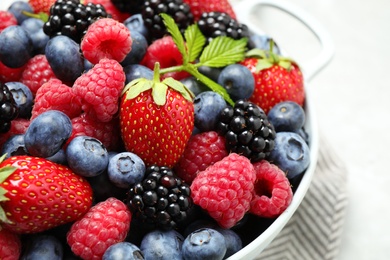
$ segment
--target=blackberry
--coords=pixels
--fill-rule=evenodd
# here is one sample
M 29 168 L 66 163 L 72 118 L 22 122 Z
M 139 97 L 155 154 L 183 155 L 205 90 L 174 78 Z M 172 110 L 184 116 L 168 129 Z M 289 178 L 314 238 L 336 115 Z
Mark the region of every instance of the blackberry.
M 268 120 L 266 115 L 263 110 L 253 103 L 248 101 L 240 100 L 235 103 L 234 107 L 229 106 L 223 109 L 220 113 L 217 125 L 218 132 L 225 137 L 226 147 L 228 151 L 240 154 L 245 156 L 253 162 L 259 161 L 266 158 L 275 146 L 274 140 L 276 136 L 276 133 L 272 124 Z
M 110 16 L 105 9 L 101 4 L 97 4 L 89 3 L 85 5 L 81 4 L 79 0 L 58 0 L 50 7 L 50 15 L 48 21 L 44 23 L 43 29 L 44 33 L 51 37 L 59 35 L 64 35 L 69 37 L 78 43 L 80 43 L 82 38 L 86 32 L 90 24 L 100 18 L 106 18 Z
M 134 14 L 140 13 L 142 9 L 144 2 L 144 0 L 111 0 L 111 1 L 118 10 L 125 13 Z
M 18 107 L 11 92 L 8 87 L 4 84 L 0 82 L 0 133 L 5 133 L 9 131 L 11 126 L 11 121 L 17 117 L 18 113 Z
M 237 40 L 245 37 L 249 38 L 250 35 L 248 27 L 244 24 L 239 23 L 239 22 L 231 17 L 227 13 L 219 12 L 206 12 L 208 13 L 203 13 L 197 23 L 198 23 L 199 28 L 209 43 L 213 39 L 219 36 L 227 36 Z
M 143 223 L 145 227 L 152 228 L 159 228 L 168 230 L 179 227 L 186 221 L 190 214 L 193 204 L 190 195 L 190 186 L 176 176 L 170 168 L 163 166 L 161 167 L 154 165 L 147 167 L 145 174 L 145 177 L 143 181 L 135 184 L 128 192 L 128 205 L 134 216 Z
M 148 29 L 150 37 L 149 41 L 152 41 L 162 37 L 167 33 L 166 28 L 160 15 L 161 13 L 165 13 L 171 16 L 174 20 L 178 26 L 181 32 L 184 33 L 185 29 L 190 25 L 193 24 L 194 20 L 192 13 L 190 11 L 190 6 L 186 3 L 181 0 L 146 0 L 143 7 L 142 12 L 142 16 L 144 20 L 144 24 Z

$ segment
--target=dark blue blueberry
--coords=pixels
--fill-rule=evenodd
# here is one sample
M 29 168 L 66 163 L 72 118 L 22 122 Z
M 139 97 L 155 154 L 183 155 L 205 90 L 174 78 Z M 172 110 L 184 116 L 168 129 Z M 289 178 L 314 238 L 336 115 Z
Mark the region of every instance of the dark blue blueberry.
M 73 82 L 83 73 L 84 69 L 84 60 L 80 51 L 79 44 L 74 41 L 70 38 L 66 36 L 59 35 L 54 37 L 50 39 L 46 45 L 45 54 L 50 65 L 54 73 L 58 78 L 64 82 Z
M 143 260 L 144 258 L 142 253 L 140 249 L 135 245 L 129 242 L 120 242 L 110 246 L 105 252 L 102 259 L 105 260 Z
M 86 59 L 84 59 L 84 68 L 85 72 L 86 72 L 93 68 L 94 64 L 89 61 Z
M 129 189 L 123 189 L 119 188 L 112 183 L 109 179 L 107 171 L 104 171 L 104 172 L 96 176 L 87 178 L 92 188 L 94 196 L 94 201 L 95 203 L 106 200 L 107 198 L 111 197 L 115 197 L 121 200 L 126 198 L 125 197 L 126 193 Z
M 51 156 L 46 158 L 48 160 L 59 164 L 66 165 L 67 163 L 66 153 L 65 153 L 64 149 L 60 149 L 58 152 Z
M 181 234 L 174 230 L 164 231 L 160 230 L 156 230 L 150 232 L 145 235 L 141 242 L 140 248 L 146 260 L 147 259 L 154 259 L 156 260 L 161 259 L 177 260 L 182 259 L 182 255 L 181 251 L 182 245 L 184 239 Z
M 131 34 L 132 44 L 132 48 L 125 58 L 120 64 L 124 67 L 131 64 L 136 64 L 140 63 L 144 56 L 146 52 L 148 47 L 148 43 L 144 36 L 140 33 L 136 31 L 132 31 Z
M 229 65 L 222 70 L 218 78 L 218 84 L 224 87 L 230 96 L 233 101 L 236 101 L 242 99 L 248 99 L 253 94 L 255 82 L 254 78 L 250 70 L 246 67 L 242 65 L 238 64 Z
M 140 78 L 144 78 L 152 80 L 153 78 L 153 71 L 150 69 L 142 65 L 138 64 L 132 64 L 124 67 L 124 71 L 125 73 L 126 79 L 125 83 L 127 84 L 128 83 L 135 79 Z
M 44 259 L 57 260 L 63 260 L 63 253 L 64 249 L 59 239 L 52 235 L 38 234 L 40 235 L 34 235 L 30 236 L 28 241 L 28 245 L 25 251 L 21 256 L 21 260 L 40 260 Z
M 17 20 L 19 25 L 22 24 L 23 21 L 29 18 L 30 17 L 26 15 L 21 12 L 33 13 L 35 13 L 34 12 L 31 6 L 28 2 L 24 1 L 15 1 L 9 6 L 8 11 L 9 12 L 13 14 Z
M 277 104 L 271 109 L 267 115 L 268 119 L 274 127 L 276 132 L 296 132 L 300 130 L 303 126 L 305 122 L 305 112 L 301 106 L 295 102 L 290 101 L 286 101 Z
M 141 182 L 144 177 L 145 173 L 145 165 L 143 161 L 140 157 L 133 153 L 129 152 L 122 152 L 112 157 L 109 161 L 107 170 L 110 181 L 120 188 L 129 188 L 136 183 Z
M 275 164 L 286 173 L 288 178 L 291 179 L 303 173 L 305 169 L 309 166 L 310 162 L 310 151 L 308 146 L 304 139 L 298 134 L 293 132 L 277 132 L 275 140 L 275 147 L 271 152 L 268 159 L 271 162 Z
M 14 135 L 9 138 L 3 145 L 1 153 L 2 155 L 7 153 L 6 158 L 17 155 L 27 155 L 28 153 L 25 147 L 24 139 L 24 135 L 22 134 L 18 134 L 20 135 Z
M 132 15 L 123 22 L 124 24 L 130 31 L 132 34 L 135 30 L 136 31 L 142 34 L 145 38 L 146 39 L 148 39 L 148 30 L 144 23 L 143 18 L 141 14 L 136 14 Z
M 195 95 L 195 96 L 199 94 L 204 91 L 209 90 L 205 85 L 194 77 L 192 76 L 179 80 Z
M 220 74 L 222 69 L 220 68 L 211 67 L 205 66 L 201 66 L 198 68 L 199 72 L 200 72 L 209 78 L 216 82 L 218 81 L 218 78 Z
M 298 131 L 295 132 L 298 134 L 304 139 L 307 144 L 309 144 L 310 137 L 308 132 L 306 131 L 305 127 L 300 128 Z
M 265 50 L 270 50 L 270 42 L 271 38 L 267 35 L 263 34 L 251 34 L 250 37 L 251 42 L 254 46 L 254 48 Z M 276 43 L 274 41 L 273 49 L 273 53 L 280 55 L 281 53 L 280 49 Z
M 69 166 L 75 173 L 85 177 L 93 177 L 98 175 L 104 172 L 108 165 L 108 151 L 101 142 L 97 139 L 92 137 L 86 136 L 77 136 L 71 140 L 67 147 L 66 152 L 67 161 Z
M 17 68 L 21 67 L 27 63 L 33 56 L 33 46 L 32 41 L 28 33 L 22 27 L 18 25 L 6 27 L 0 34 L 0 61 L 5 65 L 11 68 Z
M 204 91 L 197 95 L 194 100 L 194 122 L 196 127 L 203 132 L 208 131 L 215 130 L 216 124 L 221 110 L 227 106 L 226 102 L 221 95 L 215 92 L 211 91 Z
M 6 84 L 9 89 L 10 90 L 17 105 L 19 109 L 19 113 L 17 117 L 30 118 L 33 105 L 33 95 L 30 89 L 24 84 L 20 82 L 7 82 Z
M 237 252 L 242 249 L 243 244 L 241 239 L 239 235 L 234 231 L 230 229 L 226 229 L 218 228 L 216 230 L 222 234 L 224 236 L 227 250 L 225 255 L 224 258 L 224 259 L 229 257 L 236 253 Z
M 25 146 L 29 154 L 35 156 L 44 157 L 44 158 L 52 156 L 60 150 L 63 145 L 67 140 L 70 136 L 72 132 L 72 125 L 71 121 L 67 115 L 62 112 L 55 110 L 49 110 L 39 115 L 34 119 L 32 121 L 26 131 L 24 136 Z
M 195 231 L 186 237 L 183 243 L 182 247 L 182 251 L 183 259 L 188 260 L 219 260 L 223 259 L 226 253 L 227 249 L 224 236 L 219 232 L 214 229 L 208 228 L 203 228 Z
M 35 18 L 29 18 L 25 20 L 24 20 L 20 27 L 24 28 L 27 31 L 32 41 L 34 54 L 44 54 L 46 45 L 49 40 L 49 36 L 44 33 L 43 30 L 43 26 L 44 22 L 42 20 Z

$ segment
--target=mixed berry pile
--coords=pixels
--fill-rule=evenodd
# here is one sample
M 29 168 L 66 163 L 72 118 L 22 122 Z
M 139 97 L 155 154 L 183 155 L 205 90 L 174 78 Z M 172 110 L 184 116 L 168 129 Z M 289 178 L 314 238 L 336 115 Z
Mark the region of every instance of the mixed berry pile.
M 136 1 L 114 0 L 31 0 L 14 2 L 0 13 L 0 259 L 170 259 L 224 259 L 234 254 L 262 233 L 290 204 L 294 193 L 309 163 L 309 138 L 305 128 L 305 95 L 303 79 L 298 63 L 281 55 L 275 42 L 266 35 L 256 35 L 237 20 L 233 9 L 227 0 L 158 0 Z

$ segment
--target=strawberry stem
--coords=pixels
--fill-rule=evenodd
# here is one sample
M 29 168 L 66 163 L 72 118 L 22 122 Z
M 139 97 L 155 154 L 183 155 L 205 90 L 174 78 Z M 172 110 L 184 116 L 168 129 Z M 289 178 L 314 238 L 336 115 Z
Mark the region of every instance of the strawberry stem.
M 160 64 L 159 62 L 155 62 L 154 67 L 153 81 L 156 82 L 160 82 L 160 74 L 161 76 L 160 69 Z

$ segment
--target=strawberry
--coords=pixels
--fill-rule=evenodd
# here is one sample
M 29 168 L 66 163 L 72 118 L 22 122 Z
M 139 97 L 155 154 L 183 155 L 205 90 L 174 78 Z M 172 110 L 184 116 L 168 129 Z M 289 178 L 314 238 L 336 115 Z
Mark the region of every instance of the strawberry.
M 0 259 L 5 260 L 18 260 L 21 253 L 21 247 L 22 247 L 20 235 L 8 230 L 3 228 L 0 225 Z
M 234 11 L 229 1 L 230 0 L 183 0 L 183 2 L 187 3 L 190 7 L 191 12 L 194 16 L 194 20 L 197 21 L 203 13 L 214 12 L 223 12 L 228 14 L 232 18 L 236 19 L 236 16 Z
M 54 4 L 56 0 L 28 0 L 28 2 L 32 8 L 35 13 L 43 13 L 50 14 L 50 6 Z
M 126 150 L 133 152 L 143 159 L 146 165 L 156 164 L 160 166 L 166 166 L 171 167 L 179 160 L 190 137 L 193 130 L 194 122 L 194 108 L 192 100 L 193 96 L 185 87 L 181 82 L 177 81 L 169 77 L 160 82 L 159 63 L 157 62 L 155 67 L 153 80 L 149 80 L 142 78 L 131 81 L 125 88 L 122 93 L 120 108 L 120 125 L 122 137 Z
M 303 76 L 299 67 L 293 60 L 278 55 L 272 52 L 272 40 L 271 42 L 271 47 L 269 52 L 257 49 L 252 50 L 247 53 L 248 57 L 241 62 L 241 64 L 247 67 L 252 73 L 255 79 L 255 88 L 253 94 L 249 100 L 262 108 L 266 114 L 275 104 L 285 101 L 293 101 L 303 106 L 305 97 Z
M 43 158 L 27 156 L 13 156 L 3 161 L 4 157 L 0 158 L 1 163 L 0 166 L 0 222 L 3 227 L 16 233 L 34 233 L 43 231 L 78 219 L 90 209 L 92 202 L 92 190 L 89 184 L 86 180 L 72 172 L 69 168 L 52 162 Z

